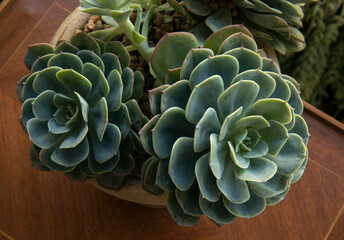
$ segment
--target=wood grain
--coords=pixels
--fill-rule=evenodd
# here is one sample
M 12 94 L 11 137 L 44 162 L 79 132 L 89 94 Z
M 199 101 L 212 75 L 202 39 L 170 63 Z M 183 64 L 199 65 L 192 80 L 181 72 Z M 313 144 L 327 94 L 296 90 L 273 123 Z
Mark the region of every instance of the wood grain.
M 13 1 L 16 1 L 14 0 L 2 0 L 0 4 L 0 17 L 10 5 Z
M 27 72 L 22 61 L 27 44 L 43 41 L 47 43 L 57 27 L 68 14 L 70 4 L 75 4 L 76 1 L 61 0 L 32 0 L 31 13 L 38 16 L 29 18 L 27 23 L 22 22 L 26 34 L 18 33 L 20 40 L 14 39 L 12 43 L 0 48 L 0 64 L 2 56 L 10 56 L 0 70 L 0 215 L 0 239 L 30 240 L 34 239 L 65 240 L 73 239 L 94 240 L 123 239 L 127 240 L 144 239 L 219 240 L 227 239 L 236 240 L 268 240 L 272 239 L 287 240 L 323 240 L 327 235 L 330 240 L 344 240 L 343 225 L 344 184 L 343 175 L 344 171 L 343 146 L 344 137 L 342 132 L 325 118 L 317 116 L 306 110 L 304 116 L 308 123 L 312 136 L 309 143 L 310 160 L 304 175 L 301 180 L 293 185 L 285 200 L 276 206 L 268 207 L 263 214 L 251 219 L 237 219 L 233 224 L 220 228 L 204 217 L 196 227 L 186 228 L 175 225 L 166 209 L 153 209 L 120 200 L 101 192 L 90 185 L 69 181 L 63 174 L 41 172 L 30 166 L 28 155 L 29 141 L 18 123 L 21 105 L 15 95 L 15 82 Z M 8 10 L 14 14 L 13 18 L 19 17 L 23 20 L 13 8 L 15 3 Z M 16 4 L 27 4 L 29 0 L 16 0 Z M 7 36 L 16 35 L 16 31 L 11 31 Z M 36 21 L 36 26 L 32 25 Z

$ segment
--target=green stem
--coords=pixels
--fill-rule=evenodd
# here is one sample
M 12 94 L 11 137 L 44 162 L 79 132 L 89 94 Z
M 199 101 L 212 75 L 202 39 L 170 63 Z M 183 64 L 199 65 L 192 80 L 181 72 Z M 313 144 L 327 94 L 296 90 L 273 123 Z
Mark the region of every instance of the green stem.
M 152 53 L 154 49 L 155 48 L 150 48 L 148 44 L 147 39 L 135 31 L 135 27 L 134 26 L 129 19 L 124 20 L 126 21 L 121 22 L 117 22 L 120 27 L 124 33 L 136 48 L 143 58 L 149 63 L 151 59 Z

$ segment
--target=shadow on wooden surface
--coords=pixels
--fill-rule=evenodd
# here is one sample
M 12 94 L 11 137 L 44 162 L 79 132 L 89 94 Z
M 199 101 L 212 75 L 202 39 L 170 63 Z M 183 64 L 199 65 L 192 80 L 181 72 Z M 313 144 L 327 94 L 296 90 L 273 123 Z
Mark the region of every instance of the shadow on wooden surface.
M 78 0 L 17 0 L 0 19 L 3 23 L 0 27 L 0 42 L 5 43 L 0 45 L 0 155 L 0 239 L 31 240 L 47 239 L 51 240 L 64 239 L 88 239 L 92 240 L 123 239 L 226 239 L 237 240 L 241 239 L 270 240 L 329 239 L 333 240 L 344 239 L 344 213 L 343 209 L 344 197 L 344 134 L 343 130 L 330 123 L 328 119 L 317 116 L 307 108 L 303 116 L 307 121 L 312 136 L 309 143 L 310 160 L 303 178 L 292 186 L 285 200 L 276 206 L 268 207 L 263 214 L 251 219 L 237 219 L 233 224 L 223 227 L 218 227 L 204 217 L 196 227 L 184 228 L 174 224 L 166 209 L 153 209 L 137 205 L 111 197 L 87 184 L 70 182 L 63 174 L 40 172 L 31 167 L 28 158 L 29 141 L 18 123 L 21 105 L 15 96 L 15 83 L 27 72 L 22 61 L 27 45 L 40 41 L 48 42 L 57 27 L 69 13 L 78 4 Z M 5 25 L 10 23 L 15 27 L 9 28 Z M 20 32 L 16 27 L 20 26 Z

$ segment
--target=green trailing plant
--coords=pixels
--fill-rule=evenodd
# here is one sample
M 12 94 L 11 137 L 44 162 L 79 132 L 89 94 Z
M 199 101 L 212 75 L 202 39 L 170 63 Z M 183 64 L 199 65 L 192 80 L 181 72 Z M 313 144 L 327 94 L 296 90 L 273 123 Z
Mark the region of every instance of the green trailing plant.
M 301 116 L 303 106 L 296 80 L 286 75 L 281 75 L 279 70 L 272 60 L 260 56 L 257 52 L 257 46 L 250 32 L 241 25 L 232 25 L 216 32 L 205 41 L 204 48 L 196 48 L 197 42 L 193 35 L 178 33 L 166 35 L 155 48 L 152 59 L 152 67 L 158 77 L 167 75 L 165 84 L 150 91 L 149 95 L 151 107 L 154 117 L 140 130 L 140 138 L 145 150 L 154 156 L 145 162 L 142 172 L 143 187 L 153 194 L 159 194 L 168 190 L 167 207 L 172 217 L 178 224 L 189 226 L 195 225 L 203 214 L 219 225 L 229 224 L 236 216 L 246 218 L 255 216 L 261 213 L 267 205 L 274 205 L 283 199 L 292 184 L 300 178 L 307 162 L 307 143 L 309 134 L 306 123 Z M 171 54 L 171 48 L 176 52 L 171 63 L 169 59 L 163 62 L 162 57 Z M 178 42 L 183 42 L 183 46 L 179 47 Z M 178 62 L 173 61 L 178 58 Z
M 80 9 L 85 12 L 98 15 L 113 27 L 86 34 L 77 34 L 71 40 L 59 42 L 55 48 L 47 44 L 38 44 L 29 47 L 24 60 L 31 73 L 23 78 L 17 86 L 18 97 L 23 103 L 20 121 L 31 140 L 30 158 L 33 165 L 39 169 L 64 172 L 73 180 L 84 180 L 95 177 L 102 186 L 116 190 L 122 188 L 134 168 L 140 167 L 142 189 L 157 196 L 167 191 L 167 208 L 176 223 L 185 226 L 195 225 L 203 214 L 220 226 L 233 221 L 236 216 L 248 218 L 260 214 L 267 205 L 274 205 L 284 198 L 292 184 L 302 176 L 307 162 L 308 128 L 301 115 L 303 106 L 296 80 L 281 73 L 277 63 L 267 57 L 264 51 L 258 47 L 251 32 L 244 25 L 231 24 L 251 17 L 264 19 L 266 29 L 259 25 L 254 26 L 254 34 L 261 36 L 268 32 L 272 36 L 283 35 L 286 41 L 276 41 L 270 42 L 277 50 L 276 45 L 291 46 L 293 42 L 284 35 L 287 28 L 290 36 L 295 32 L 291 26 L 302 16 L 301 4 L 308 1 L 258 1 L 224 1 L 232 6 L 224 18 L 232 20 L 225 24 L 216 10 L 203 15 L 197 13 L 202 1 L 181 1 L 80 0 Z M 194 28 L 190 32 L 166 33 L 155 47 L 149 46 L 149 34 L 153 15 L 158 12 L 172 16 L 176 12 L 188 18 Z M 129 52 L 137 51 L 150 65 L 147 70 L 156 80 L 153 87 L 144 82 L 142 74 L 131 70 Z M 151 113 L 140 109 L 138 101 L 142 94 L 143 86 L 148 89 L 148 99 L 142 98 L 144 104 L 149 102 Z M 124 47 L 121 43 L 110 41 L 115 35 L 124 34 L 132 44 Z M 233 9 L 239 10 L 237 20 L 232 19 Z M 135 20 L 129 20 L 134 11 L 136 16 Z M 213 31 L 200 31 L 205 26 Z M 279 27 L 282 21 L 286 22 L 285 28 Z
M 301 84 L 303 98 L 310 103 L 316 106 L 335 117 L 339 120 L 344 121 L 344 96 L 343 92 L 344 86 L 343 69 L 344 65 L 343 61 L 344 53 L 342 50 L 344 43 L 344 37 L 343 33 L 344 27 L 344 16 L 343 1 L 339 0 L 323 0 L 310 4 L 305 8 L 304 29 L 301 31 L 305 34 L 308 47 L 303 51 L 299 53 L 293 53 L 289 52 L 286 56 L 279 56 L 281 67 L 283 71 L 298 79 Z
M 131 155 L 134 142 L 133 138 L 139 139 L 134 130 L 139 131 L 144 119 L 136 100 L 141 96 L 144 79 L 141 73 L 132 71 L 129 67 L 130 57 L 123 45 L 119 42 L 110 42 L 99 45 L 95 39 L 82 33 L 74 36 L 70 41 L 61 41 L 55 48 L 48 44 L 38 44 L 30 46 L 26 52 L 24 62 L 31 73 L 23 78 L 18 84 L 17 91 L 19 99 L 23 102 L 20 121 L 24 129 L 28 134 L 32 143 L 30 150 L 30 159 L 33 165 L 42 170 L 51 170 L 66 173 L 71 179 L 82 181 L 90 177 L 97 177 L 101 185 L 110 186 L 116 180 L 117 185 L 113 184 L 112 188 L 119 187 L 126 175 L 130 174 L 134 167 L 134 161 Z

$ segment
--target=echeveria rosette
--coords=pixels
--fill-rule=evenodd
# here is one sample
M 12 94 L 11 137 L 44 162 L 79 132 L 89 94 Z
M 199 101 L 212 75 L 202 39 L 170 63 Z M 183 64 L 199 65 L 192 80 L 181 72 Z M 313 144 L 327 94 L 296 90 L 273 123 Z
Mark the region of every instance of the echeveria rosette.
M 201 215 L 205 215 L 219 225 L 229 224 L 237 216 L 247 218 L 260 214 L 266 206 L 275 204 L 282 200 L 288 191 L 291 184 L 300 178 L 306 165 L 308 152 L 306 146 L 309 136 L 307 126 L 301 115 L 303 107 L 296 81 L 288 76 L 280 74 L 277 65 L 272 61 L 257 54 L 257 47 L 248 30 L 241 26 L 234 25 L 215 33 L 205 42 L 210 48 L 195 48 L 188 51 L 185 46 L 191 46 L 197 42 L 189 33 L 169 34 L 162 39 L 153 53 L 152 66 L 158 77 L 166 75 L 166 84 L 150 91 L 150 102 L 154 118 L 141 129 L 140 138 L 146 151 L 154 155 L 147 163 L 144 170 L 145 174 L 142 184 L 151 192 L 158 194 L 162 191 L 169 191 L 167 202 L 167 206 L 173 219 L 179 224 L 189 226 L 197 223 Z M 168 59 L 160 60 L 166 51 L 170 54 Z M 185 43 L 177 48 L 178 42 Z M 172 46 L 174 53 L 166 46 Z
M 129 67 L 130 57 L 123 45 L 119 42 L 112 42 L 104 43 L 84 34 L 84 33 L 74 35 L 70 42 L 66 41 L 59 42 L 55 48 L 47 44 L 38 44 L 30 46 L 26 53 L 24 62 L 32 73 L 22 79 L 17 88 L 19 99 L 23 102 L 20 121 L 24 129 L 28 134 L 32 143 L 30 154 L 30 158 L 33 165 L 42 170 L 51 170 L 66 173 L 71 179 L 82 181 L 89 177 L 98 177 L 100 182 L 109 187 L 115 188 L 120 186 L 126 175 L 131 172 L 135 164 L 131 155 L 129 144 L 134 144 L 132 138 L 139 139 L 136 133 L 144 122 L 144 118 L 136 101 L 142 94 L 143 77 L 140 72 L 133 72 Z M 122 147 L 124 141 L 128 147 Z M 113 184 L 115 179 L 117 184 Z
M 168 1 L 178 9 L 186 10 L 198 16 L 205 17 L 204 23 L 200 23 L 203 27 L 199 26 L 195 28 L 195 32 L 206 32 L 204 26 L 206 26 L 214 32 L 226 26 L 233 24 L 238 24 L 243 23 L 252 33 L 256 38 L 261 39 L 269 44 L 278 51 L 285 54 L 288 49 L 292 51 L 300 51 L 304 49 L 305 45 L 304 35 L 297 29 L 302 27 L 302 21 L 303 13 L 302 6 L 306 3 L 313 2 L 313 0 L 253 0 L 235 0 L 223 1 L 217 4 L 225 3 L 217 8 L 215 11 L 211 4 L 215 4 L 216 1 L 209 1 L 207 5 L 204 1 L 198 0 L 185 0 L 180 2 L 178 6 L 175 1 Z M 231 14 L 234 7 L 236 14 Z

